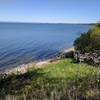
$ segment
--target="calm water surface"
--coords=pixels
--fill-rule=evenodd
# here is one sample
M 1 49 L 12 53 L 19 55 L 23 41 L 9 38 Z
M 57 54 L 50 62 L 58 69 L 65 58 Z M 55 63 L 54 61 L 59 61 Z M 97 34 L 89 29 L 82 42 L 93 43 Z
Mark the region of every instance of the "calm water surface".
M 75 39 L 77 37 L 81 34 L 79 33 L 85 32 L 89 29 L 89 25 L 85 25 L 67 24 L 34 24 L 30 23 L 25 24 L 21 23 L 0 23 L 0 69 L 11 67 L 14 67 L 24 63 L 27 63 L 32 61 L 46 59 L 55 56 L 59 51 L 65 49 L 63 48 L 68 48 L 72 46 Z

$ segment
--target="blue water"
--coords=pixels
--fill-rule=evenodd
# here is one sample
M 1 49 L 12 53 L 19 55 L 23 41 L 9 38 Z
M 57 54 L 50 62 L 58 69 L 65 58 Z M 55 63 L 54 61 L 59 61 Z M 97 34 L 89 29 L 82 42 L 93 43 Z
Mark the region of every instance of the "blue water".
M 50 58 L 56 55 L 61 50 L 65 48 L 68 48 L 72 46 L 75 39 L 77 37 L 81 34 L 79 33 L 85 32 L 89 29 L 89 25 L 64 24 L 43 24 L 25 23 L 0 23 L 0 69 L 11 67 L 14 67 L 24 63 L 27 63 L 32 61 L 45 59 Z

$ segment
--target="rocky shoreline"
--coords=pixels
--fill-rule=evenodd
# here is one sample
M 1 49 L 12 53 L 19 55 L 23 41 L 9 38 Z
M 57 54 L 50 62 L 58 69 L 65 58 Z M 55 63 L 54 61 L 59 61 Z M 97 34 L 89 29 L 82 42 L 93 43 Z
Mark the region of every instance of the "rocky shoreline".
M 65 49 L 62 51 L 56 56 L 50 59 L 40 61 L 36 62 L 29 63 L 27 64 L 23 64 L 14 68 L 11 68 L 3 70 L 0 71 L 0 75 L 4 74 L 8 75 L 9 74 L 22 74 L 27 72 L 29 68 L 43 68 L 43 64 L 44 66 L 54 61 L 62 58 L 68 56 L 66 57 L 71 57 L 72 52 L 74 51 L 74 47 L 69 48 Z

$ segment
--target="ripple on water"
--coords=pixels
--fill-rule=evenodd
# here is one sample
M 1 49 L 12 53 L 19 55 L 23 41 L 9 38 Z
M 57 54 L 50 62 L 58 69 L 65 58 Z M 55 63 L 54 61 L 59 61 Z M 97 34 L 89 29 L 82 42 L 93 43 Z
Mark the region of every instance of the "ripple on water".
M 26 63 L 37 60 L 47 59 L 52 57 L 56 55 L 61 50 L 65 48 L 71 47 L 76 37 L 78 37 L 80 32 L 85 32 L 89 29 L 89 25 L 82 25 L 64 24 L 27 24 L 20 24 L 12 23 L 14 24 L 8 23 L 0 23 L 0 69 L 10 67 L 15 67 L 21 64 Z

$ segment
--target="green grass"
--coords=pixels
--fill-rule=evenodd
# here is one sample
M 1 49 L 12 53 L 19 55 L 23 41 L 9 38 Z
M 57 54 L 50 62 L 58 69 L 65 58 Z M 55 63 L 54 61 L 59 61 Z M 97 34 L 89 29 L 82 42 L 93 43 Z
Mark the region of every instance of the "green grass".
M 91 98 L 96 99 L 100 98 L 100 75 L 99 71 L 100 69 L 93 66 L 88 65 L 83 63 L 76 64 L 71 61 L 73 60 L 67 59 L 62 59 L 53 62 L 50 64 L 44 66 L 46 67 L 39 69 L 33 69 L 35 68 L 28 69 L 28 72 L 24 74 L 20 75 L 11 75 L 0 79 L 0 96 L 3 98 L 8 95 L 10 95 L 10 97 L 14 96 L 16 99 L 17 100 L 24 100 L 25 97 L 26 99 L 27 100 L 71 100 L 84 99 L 90 100 Z

